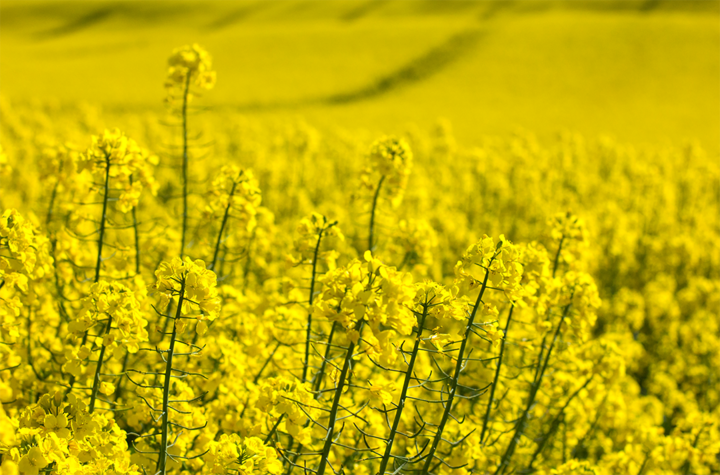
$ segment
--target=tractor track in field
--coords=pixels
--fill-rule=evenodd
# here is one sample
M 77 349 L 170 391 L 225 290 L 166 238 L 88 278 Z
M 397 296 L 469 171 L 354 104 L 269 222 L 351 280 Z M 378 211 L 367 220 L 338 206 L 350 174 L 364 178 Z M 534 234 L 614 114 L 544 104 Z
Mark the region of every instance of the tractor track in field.
M 396 69 L 371 81 L 367 84 L 351 90 L 319 97 L 286 101 L 238 105 L 232 109 L 243 111 L 249 111 L 268 110 L 299 107 L 311 105 L 331 105 L 344 104 L 376 98 L 423 81 L 439 73 L 462 58 L 472 50 L 484 33 L 484 28 L 472 27 L 454 34 L 438 45 L 431 47 L 427 51 Z
M 438 73 L 461 58 L 475 46 L 481 35 L 482 29 L 472 28 L 455 34 L 440 44 L 430 49 L 420 56 L 394 71 L 382 77 L 363 87 L 347 92 L 331 95 L 320 101 L 329 104 L 338 104 L 373 98 L 424 80 Z
M 43 40 L 53 39 L 84 30 L 102 22 L 115 14 L 118 9 L 111 7 L 107 7 L 94 10 L 88 13 L 57 27 L 42 31 L 35 34 L 36 39 Z

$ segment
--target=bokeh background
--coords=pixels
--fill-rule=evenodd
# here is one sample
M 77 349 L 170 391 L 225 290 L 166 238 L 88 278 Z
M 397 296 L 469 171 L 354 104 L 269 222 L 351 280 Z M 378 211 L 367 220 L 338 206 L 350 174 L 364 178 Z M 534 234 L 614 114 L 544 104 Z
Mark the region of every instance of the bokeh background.
M 482 135 L 505 136 L 519 130 L 530 131 L 543 140 L 565 129 L 589 137 L 609 135 L 624 143 L 660 145 L 694 140 L 714 156 L 720 149 L 720 2 L 683 0 L 467 1 L 304 0 L 260 1 L 59 1 L 3 0 L 0 6 L 0 95 L 17 103 L 42 99 L 75 105 L 79 101 L 102 107 L 105 112 L 133 113 L 162 110 L 163 82 L 166 72 L 165 57 L 178 45 L 197 42 L 212 53 L 219 74 L 217 88 L 202 101 L 204 106 L 246 115 L 254 120 L 274 120 L 288 116 L 302 117 L 319 128 L 341 126 L 345 129 L 400 133 L 411 123 L 425 129 L 441 117 L 450 120 L 459 141 L 470 146 Z

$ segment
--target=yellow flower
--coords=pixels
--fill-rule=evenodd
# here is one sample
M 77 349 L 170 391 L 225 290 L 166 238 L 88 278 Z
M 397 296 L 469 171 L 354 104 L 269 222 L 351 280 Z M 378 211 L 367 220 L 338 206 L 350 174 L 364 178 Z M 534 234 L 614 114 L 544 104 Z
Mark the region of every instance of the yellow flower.
M 377 403 L 381 404 L 385 406 L 390 406 L 393 400 L 392 392 L 396 391 L 396 386 L 394 382 L 390 381 L 390 382 L 385 381 L 384 384 L 374 384 L 370 383 L 368 390 L 371 402 Z
M 57 433 L 58 437 L 67 438 L 70 436 L 70 430 L 67 428 L 68 424 L 67 414 L 61 413 L 56 416 L 52 414 L 45 415 L 44 424 L 46 430 Z
M 105 382 L 101 382 L 99 389 L 100 392 L 105 395 L 110 395 L 114 393 L 115 391 L 115 386 L 111 383 Z
M 503 331 L 498 329 L 498 325 L 496 321 L 492 323 L 487 325 L 484 328 L 486 335 L 492 342 L 493 348 L 497 348 L 500 344 L 500 343 L 503 338 Z M 497 313 L 494 314 L 497 315 Z
M 28 279 L 36 280 L 52 273 L 53 260 L 49 253 L 49 240 L 37 232 L 31 222 L 27 220 L 15 209 L 9 209 L 4 212 L 0 218 L 0 250 L 7 249 L 9 255 L 0 255 L 0 272 L 9 276 L 3 276 L 3 282 L 13 284 L 23 291 L 27 290 Z M 16 272 L 22 276 L 14 277 Z
M 0 475 L 19 475 L 19 469 L 17 464 L 13 461 L 8 458 L 5 458 L 0 466 Z
M 38 447 L 31 447 L 27 454 L 26 454 L 20 459 L 18 467 L 20 471 L 23 475 L 38 475 L 39 471 L 48 465 L 48 461 L 44 456 L 41 449 Z

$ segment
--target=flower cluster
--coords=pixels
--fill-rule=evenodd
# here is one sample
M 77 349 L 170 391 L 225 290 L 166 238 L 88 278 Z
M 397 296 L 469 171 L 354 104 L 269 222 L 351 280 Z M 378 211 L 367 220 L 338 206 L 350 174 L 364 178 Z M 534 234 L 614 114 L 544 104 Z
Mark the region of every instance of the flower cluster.
M 436 232 L 426 220 L 419 220 L 412 219 L 408 220 L 400 220 L 397 225 L 397 229 L 393 234 L 391 238 L 391 242 L 388 246 L 388 252 L 392 252 L 401 257 L 399 268 L 421 272 L 426 268 L 432 267 L 434 263 L 434 255 L 437 251 L 438 241 Z
M 48 472 L 73 474 L 96 473 L 118 474 L 123 473 L 137 475 L 141 473 L 136 465 L 131 465 L 125 431 L 121 430 L 112 416 L 105 416 L 88 413 L 85 404 L 71 394 L 66 396 L 59 391 L 52 394 L 44 394 L 37 403 L 25 408 L 19 417 L 17 429 L 7 435 L 15 434 L 14 440 L 1 449 L 3 457 L 2 466 L 3 473 L 15 473 L 35 475 L 41 472 Z
M 286 378 L 278 377 L 276 378 L 268 378 L 261 387 L 256 407 L 264 413 L 270 414 L 275 418 L 283 418 L 281 429 L 290 434 L 301 443 L 306 444 L 311 443 L 312 428 L 306 426 L 310 418 L 314 419 L 319 416 L 319 411 L 312 408 L 314 398 L 306 387 Z
M 368 154 L 369 165 L 363 172 L 361 179 L 364 187 L 374 191 L 383 188 L 386 195 L 395 208 L 400 205 L 404 194 L 413 165 L 413 155 L 409 145 L 405 140 L 396 137 L 388 136 L 375 141 L 370 147 Z M 378 186 L 378 176 L 383 182 Z
M 0 272 L 5 283 L 14 284 L 22 290 L 27 290 L 27 279 L 39 279 L 52 273 L 53 260 L 50 254 L 49 243 L 47 238 L 37 232 L 31 222 L 24 218 L 18 211 L 13 209 L 5 211 L 0 218 L 0 251 L 4 251 L 0 258 Z
M 112 180 L 112 188 L 121 190 L 118 199 L 118 209 L 125 214 L 138 204 L 142 190 L 147 189 L 155 196 L 157 189 L 157 184 L 153 178 L 152 167 L 158 164 L 158 158 L 140 147 L 134 140 L 130 139 L 118 129 L 104 131 L 102 135 L 92 137 L 92 145 L 79 157 L 79 170 L 88 170 L 92 173 L 97 192 L 103 188 L 108 180 Z
M 139 302 L 134 292 L 121 283 L 101 281 L 91 286 L 89 295 L 82 300 L 82 308 L 72 316 L 68 329 L 71 335 L 78 338 L 99 323 L 109 322 L 109 326 L 102 339 L 102 345 L 111 350 L 123 348 L 132 353 L 136 353 L 142 343 L 148 341 L 148 336 L 146 328 L 147 322 L 141 311 Z
M 417 322 L 410 307 L 416 294 L 411 275 L 386 266 L 367 250 L 363 260 L 354 259 L 345 266 L 332 270 L 320 279 L 323 286 L 322 291 L 313 307 L 313 313 L 343 325 L 350 340 L 357 343 L 360 337 L 361 322 L 367 323 L 372 333 L 363 335 L 363 339 L 370 345 L 372 354 L 380 355 L 381 362 L 389 363 L 395 360 L 397 354 L 392 344 L 396 335 L 409 335 Z
M 480 286 L 485 286 L 489 285 L 498 290 L 502 290 L 511 301 L 519 301 L 524 294 L 521 284 L 523 273 L 523 267 L 519 260 L 519 249 L 501 234 L 497 243 L 485 234 L 478 242 L 468 248 L 456 265 L 455 270 L 456 278 L 453 290 L 459 295 L 463 295 Z
M 203 334 L 207 328 L 207 322 L 215 319 L 220 309 L 220 300 L 218 295 L 216 274 L 205 267 L 205 262 L 199 259 L 194 261 L 188 257 L 184 259 L 175 258 L 169 262 L 162 262 L 155 273 L 157 281 L 150 287 L 159 293 L 161 303 L 159 307 L 164 308 L 172 301 L 176 309 L 182 299 L 181 311 L 183 316 L 197 320 L 197 332 Z M 177 325 L 183 325 L 179 321 Z
M 557 251 L 557 259 L 561 259 L 572 268 L 577 261 L 581 260 L 581 255 L 587 247 L 588 243 L 586 226 L 583 220 L 570 212 L 559 213 L 548 219 L 548 227 L 550 230 L 550 237 L 554 246 Z M 556 259 L 554 266 L 557 267 L 558 263 Z
M 209 470 L 203 473 L 219 474 L 232 473 L 243 475 L 259 475 L 263 474 L 280 475 L 283 471 L 283 466 L 274 448 L 265 446 L 260 438 L 254 437 L 243 438 L 235 434 L 223 434 L 218 441 L 211 442 L 205 458 L 206 466 Z
M 50 243 L 46 237 L 38 233 L 35 227 L 16 210 L 6 210 L 0 218 L 0 333 L 3 339 L 13 340 L 19 336 L 18 323 L 17 319 L 21 314 L 22 310 L 35 300 L 34 294 L 41 289 L 35 289 L 35 283 L 45 279 L 54 273 L 54 269 Z
M 167 101 L 172 102 L 183 96 L 189 101 L 193 97 L 188 88 L 193 87 L 209 90 L 214 87 L 216 80 L 216 72 L 212 70 L 212 59 L 208 52 L 197 44 L 176 48 L 168 60 L 169 69 L 165 85 L 167 93 Z
M 251 233 L 257 225 L 256 216 L 262 200 L 262 194 L 252 170 L 244 170 L 234 165 L 227 165 L 222 167 L 219 174 L 212 181 L 208 192 L 209 198 L 206 214 L 209 219 L 221 219 L 226 212 L 244 225 L 242 227 L 246 233 Z
M 312 264 L 315 258 L 326 262 L 330 270 L 335 269 L 335 264 L 339 254 L 336 250 L 337 246 L 333 244 L 344 241 L 345 237 L 336 222 L 331 222 L 324 216 L 318 213 L 314 213 L 302 219 L 296 229 L 296 237 L 293 242 L 295 254 L 288 257 L 293 265 L 304 264 Z M 320 249 L 319 247 L 323 242 L 327 244 L 329 240 L 331 250 Z

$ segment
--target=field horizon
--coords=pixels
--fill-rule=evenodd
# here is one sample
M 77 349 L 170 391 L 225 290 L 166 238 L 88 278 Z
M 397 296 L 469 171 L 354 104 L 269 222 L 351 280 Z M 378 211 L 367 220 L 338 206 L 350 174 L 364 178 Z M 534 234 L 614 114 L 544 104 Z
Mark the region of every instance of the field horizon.
M 215 64 L 226 71 L 202 105 L 222 114 L 241 114 L 255 121 L 300 116 L 317 126 L 399 133 L 411 124 L 427 129 L 439 118 L 450 120 L 460 141 L 472 146 L 479 135 L 506 137 L 521 129 L 548 140 L 561 131 L 577 132 L 587 137 L 610 136 L 624 143 L 665 145 L 696 141 L 713 156 L 720 151 L 720 34 L 718 2 L 630 1 L 466 1 L 438 2 L 346 1 L 128 2 L 103 0 L 90 2 L 22 1 L 5 0 L 0 7 L 0 94 L 13 101 L 52 100 L 60 103 L 87 102 L 110 112 L 162 111 L 163 55 L 176 44 L 195 42 L 214 52 Z

